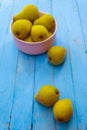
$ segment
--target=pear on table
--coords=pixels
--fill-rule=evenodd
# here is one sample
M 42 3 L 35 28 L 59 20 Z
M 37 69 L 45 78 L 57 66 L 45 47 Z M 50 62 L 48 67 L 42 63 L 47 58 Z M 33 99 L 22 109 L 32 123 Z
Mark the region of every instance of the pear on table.
M 65 59 L 66 55 L 66 49 L 64 47 L 60 46 L 53 46 L 48 50 L 47 57 L 48 55 L 48 60 L 51 64 L 55 65 L 59 65 L 63 63 Z
M 56 102 L 53 107 L 53 111 L 55 119 L 59 121 L 60 122 L 65 122 L 69 121 L 72 116 L 73 112 L 73 108 L 72 101 L 68 98 L 64 98 L 66 99 L 62 99 Z
M 37 101 L 43 105 L 48 107 L 53 106 L 53 104 L 59 99 L 60 93 L 59 95 L 59 91 L 55 86 L 49 85 L 44 85 L 44 87 L 43 85 L 35 96 L 35 98 Z

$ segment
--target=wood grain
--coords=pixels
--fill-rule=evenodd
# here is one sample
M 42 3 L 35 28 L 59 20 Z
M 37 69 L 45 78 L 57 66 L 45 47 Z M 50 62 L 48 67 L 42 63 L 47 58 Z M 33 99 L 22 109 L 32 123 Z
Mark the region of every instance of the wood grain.
M 18 52 L 18 60 L 16 76 L 15 84 L 14 95 L 13 106 L 11 116 L 10 126 L 9 128 L 13 130 L 17 129 L 20 130 L 24 130 L 28 129 L 30 130 L 32 126 L 32 112 L 33 98 L 34 82 L 34 75 L 35 71 L 34 73 L 35 64 L 34 66 L 35 62 L 35 56 L 31 56 L 24 54 L 19 51 Z M 13 11 L 14 16 L 17 13 L 25 6 L 29 3 L 32 2 L 30 3 L 36 4 L 36 1 L 31 1 L 33 2 L 26 0 L 27 1 L 23 1 L 19 0 L 21 1 L 15 1 Z M 19 7 L 20 2 L 21 4 Z
M 0 130 L 45 130 L 87 130 L 87 99 L 87 77 L 87 47 L 87 19 L 86 15 L 87 9 L 86 10 L 87 1 L 85 0 L 56 0 L 25 0 L 27 1 L 21 0 L 0 0 L 0 58 Z M 41 11 L 49 13 L 53 15 L 57 23 L 57 27 L 56 40 L 54 44 L 65 47 L 67 51 L 67 53 L 65 61 L 62 65 L 58 66 L 52 66 L 48 61 L 47 56 L 47 52 L 41 55 L 35 56 L 27 55 L 19 51 L 15 44 L 13 40 L 9 29 L 10 25 L 13 16 L 17 13 L 26 5 L 31 3 L 35 4 L 38 8 Z M 45 107 L 36 101 L 34 98 L 35 95 L 41 87 L 46 84 L 53 85 L 59 89 L 60 93 L 60 99 L 66 98 L 70 98 L 72 101 L 74 110 L 73 115 L 70 121 L 66 123 L 60 123 L 54 119 L 52 108 Z
M 78 8 L 78 13 L 79 17 L 82 30 L 83 40 L 84 38 L 85 49 L 86 54 L 87 52 L 87 19 L 86 15 L 87 9 L 86 10 L 87 1 L 83 0 L 84 1 L 80 0 L 76 0 L 77 10 Z
M 0 18 L 2 22 L 1 21 L 0 30 L 0 130 L 7 130 L 9 125 L 10 120 L 10 116 L 12 105 L 14 89 L 15 75 L 16 71 L 17 59 L 17 50 L 14 45 L 13 45 L 11 41 L 12 41 L 12 38 L 9 31 L 9 28 L 11 16 L 11 12 L 13 4 L 13 1 L 8 0 L 7 4 L 6 1 L 3 0 L 0 7 Z
M 47 53 L 46 53 L 44 54 L 43 54 L 39 56 L 36 57 L 36 62 L 35 77 L 35 87 L 34 94 L 36 94 L 40 88 L 44 85 L 49 84 L 53 85 L 54 80 L 53 73 L 53 66 L 50 65 L 47 59 Z M 40 130 L 48 129 L 46 130 L 51 130 L 55 129 L 55 121 L 53 115 L 52 108 L 47 108 L 38 103 L 36 103 L 38 102 L 34 100 L 34 104 L 33 117 L 33 129 L 35 130 L 42 129 Z M 51 13 L 51 1 L 48 1 L 44 0 L 42 4 L 42 1 L 38 0 L 38 6 L 39 10 L 41 10 L 43 12 Z

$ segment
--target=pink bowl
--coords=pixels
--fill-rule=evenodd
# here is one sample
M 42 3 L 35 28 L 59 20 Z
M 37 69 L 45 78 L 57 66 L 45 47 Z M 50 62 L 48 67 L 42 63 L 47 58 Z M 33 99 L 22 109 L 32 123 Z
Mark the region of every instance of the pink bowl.
M 15 42 L 15 43 L 19 49 L 20 50 L 25 53 L 27 54 L 36 55 L 41 54 L 47 51 L 52 45 L 55 41 L 56 31 L 56 27 L 57 29 L 56 21 L 55 24 L 55 28 L 53 30 L 53 34 L 47 39 L 43 41 L 37 42 L 28 42 L 18 39 L 12 32 L 11 28 L 12 22 L 11 22 L 10 26 L 10 30 L 13 38 Z M 40 15 L 43 15 L 45 13 L 40 12 Z

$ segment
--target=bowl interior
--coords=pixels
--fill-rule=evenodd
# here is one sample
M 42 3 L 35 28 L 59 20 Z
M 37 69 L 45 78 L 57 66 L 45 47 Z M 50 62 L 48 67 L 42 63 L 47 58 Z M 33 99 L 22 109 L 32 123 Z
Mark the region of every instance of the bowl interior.
M 51 30 L 52 34 L 50 37 L 42 41 L 36 42 L 28 42 L 20 39 L 15 36 L 12 31 L 12 28 L 13 20 L 10 25 L 10 30 L 12 35 L 14 39 L 20 42 L 27 44 L 35 44 L 33 45 L 38 44 L 39 44 L 47 41 L 55 35 L 57 27 L 56 21 L 55 20 L 55 25 L 53 29 Z M 39 12 L 40 16 L 44 15 L 45 14 L 47 13 L 43 12 Z

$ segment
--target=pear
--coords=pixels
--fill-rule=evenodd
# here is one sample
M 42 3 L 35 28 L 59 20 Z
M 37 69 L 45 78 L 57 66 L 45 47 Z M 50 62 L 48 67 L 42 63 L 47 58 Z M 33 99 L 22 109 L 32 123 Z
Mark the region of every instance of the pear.
M 17 14 L 13 17 L 13 21 L 15 21 L 19 19 L 27 19 L 31 21 L 31 22 L 38 18 L 39 17 L 39 13 L 38 9 L 35 5 L 31 4 L 26 5 L 18 14 Z
M 32 37 L 31 39 L 31 35 L 28 36 L 28 37 L 24 39 L 24 41 L 29 42 L 33 42 Z
M 53 106 L 53 105 L 59 98 L 59 94 L 60 96 L 59 91 L 55 86 L 49 85 L 45 85 L 43 86 L 42 86 L 35 96 L 35 99 L 40 103 L 43 105 L 48 107 Z
M 12 24 L 12 31 L 14 35 L 18 38 L 22 40 L 26 38 L 29 34 L 31 29 L 32 24 L 29 20 L 21 19 L 16 21 Z
M 33 25 L 31 31 L 31 37 L 33 41 L 37 42 L 45 40 L 47 37 L 48 39 L 48 31 L 44 26 L 40 25 Z
M 52 34 L 52 32 L 48 32 L 48 39 Z
M 53 107 L 53 111 L 55 119 L 59 121 L 60 122 L 65 122 L 69 121 L 72 116 L 73 112 L 73 110 L 72 101 L 68 98 L 64 98 L 66 99 L 62 99 L 56 102 Z
M 48 50 L 47 57 L 48 55 L 48 60 L 51 64 L 55 65 L 59 65 L 63 63 L 66 55 L 66 49 L 64 47 L 60 46 L 53 46 Z
M 50 14 L 45 14 L 43 15 L 34 21 L 34 25 L 41 25 L 45 26 L 48 30 L 49 31 L 50 31 L 54 28 L 55 24 L 55 22 L 54 17 Z

